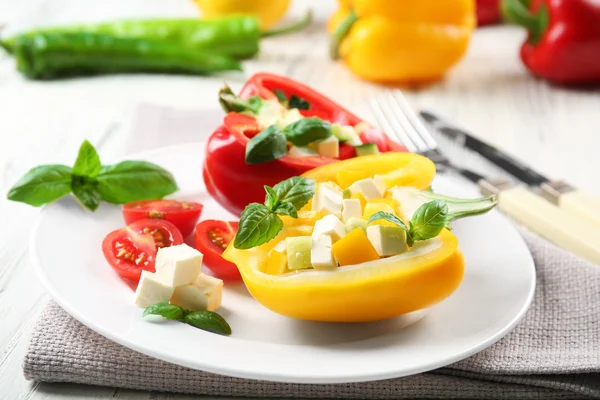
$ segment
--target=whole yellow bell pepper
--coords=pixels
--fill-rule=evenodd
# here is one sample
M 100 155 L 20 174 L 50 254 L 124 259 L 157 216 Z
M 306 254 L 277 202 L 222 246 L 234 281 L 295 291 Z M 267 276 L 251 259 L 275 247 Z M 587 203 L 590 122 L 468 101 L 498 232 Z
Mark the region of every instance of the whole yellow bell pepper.
M 289 7 L 290 0 L 193 0 L 202 11 L 205 18 L 209 18 L 233 14 L 247 14 L 252 15 L 259 19 L 261 29 L 266 29 L 270 27 L 281 19 Z
M 445 228 L 436 238 L 415 244 L 412 250 L 395 256 L 343 267 L 330 271 L 307 270 L 297 273 L 274 275 L 267 273 L 270 268 L 269 253 L 277 243 L 289 236 L 298 236 L 299 223 L 313 225 L 318 217 L 311 212 L 309 203 L 300 212 L 300 218 L 282 217 L 284 228 L 276 238 L 263 245 L 246 250 L 235 249 L 230 243 L 222 257 L 236 264 L 249 291 L 256 300 L 273 311 L 286 316 L 308 320 L 344 322 L 358 322 L 382 320 L 429 307 L 443 300 L 456 290 L 462 280 L 464 269 L 463 259 L 455 236 Z M 307 172 L 303 176 L 319 182 L 331 181 L 336 182 L 340 171 L 361 170 L 371 177 L 377 174 L 385 176 L 388 188 L 401 184 L 414 186 L 421 189 L 429 187 L 435 173 L 435 166 L 426 158 L 412 153 L 386 153 L 377 155 L 360 157 L 326 165 Z M 357 244 L 366 239 L 358 236 L 350 241 Z M 304 235 L 310 235 L 310 227 Z
M 340 9 L 329 19 L 328 28 L 332 35 L 332 54 L 334 58 L 341 57 L 344 62 L 355 74 L 364 79 L 384 83 L 403 83 L 432 81 L 441 78 L 449 68 L 459 61 L 467 50 L 472 32 L 476 25 L 475 0 L 345 0 L 340 2 Z

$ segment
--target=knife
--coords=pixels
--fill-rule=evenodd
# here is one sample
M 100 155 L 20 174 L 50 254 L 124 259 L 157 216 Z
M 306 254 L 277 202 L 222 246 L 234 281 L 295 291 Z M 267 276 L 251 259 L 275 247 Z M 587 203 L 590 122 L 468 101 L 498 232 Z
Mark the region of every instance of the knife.
M 449 123 L 431 111 L 424 110 L 419 113 L 435 130 L 452 139 L 461 146 L 474 151 L 509 173 L 516 178 L 537 190 L 542 197 L 570 214 L 584 219 L 600 227 L 600 199 L 575 188 L 565 181 L 553 181 L 528 166 L 519 160 L 475 137 L 464 129 Z M 596 239 L 600 242 L 600 238 Z

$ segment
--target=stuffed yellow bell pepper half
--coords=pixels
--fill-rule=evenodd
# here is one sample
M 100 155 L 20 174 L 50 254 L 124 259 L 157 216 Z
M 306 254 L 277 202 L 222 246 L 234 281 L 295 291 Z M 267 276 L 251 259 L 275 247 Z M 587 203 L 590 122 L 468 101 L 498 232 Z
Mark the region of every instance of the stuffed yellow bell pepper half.
M 426 158 L 412 153 L 385 153 L 354 158 L 323 166 L 265 189 L 266 195 L 264 204 L 252 203 L 243 211 L 236 237 L 223 254 L 224 258 L 236 264 L 251 295 L 263 305 L 277 313 L 294 318 L 319 321 L 354 322 L 382 320 L 429 307 L 445 299 L 458 288 L 463 276 L 464 265 L 457 239 L 447 228 L 453 219 L 486 212 L 495 206 L 495 198 L 457 199 L 435 193 L 428 189 L 435 173 L 435 166 Z
M 333 58 L 340 57 L 355 74 L 364 79 L 383 83 L 399 83 L 431 81 L 442 77 L 450 67 L 459 61 L 467 50 L 471 35 L 476 23 L 474 0 L 340 0 L 340 9 L 329 19 L 328 28 L 332 36 L 331 50 Z

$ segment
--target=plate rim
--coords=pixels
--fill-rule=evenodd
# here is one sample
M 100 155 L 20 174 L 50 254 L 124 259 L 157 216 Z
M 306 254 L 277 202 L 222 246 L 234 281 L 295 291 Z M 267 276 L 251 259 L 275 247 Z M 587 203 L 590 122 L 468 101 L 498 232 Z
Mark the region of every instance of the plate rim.
M 301 384 L 336 384 L 375 381 L 411 376 L 441 368 L 465 359 L 489 347 L 500 340 L 513 330 L 516 325 L 523 319 L 533 302 L 537 281 L 533 256 L 525 240 L 514 225 L 510 224 L 518 239 L 527 250 L 528 257 L 527 262 L 531 277 L 531 284 L 525 301 L 513 318 L 502 328 L 486 339 L 451 357 L 447 357 L 418 368 L 406 369 L 399 368 L 382 373 L 375 372 L 371 373 L 362 372 L 351 376 L 335 378 L 330 376 L 323 378 L 296 375 L 295 379 L 280 373 L 256 373 L 240 367 L 233 366 L 229 369 L 216 367 L 201 360 L 191 363 L 165 353 L 157 352 L 111 332 L 80 313 L 62 296 L 60 292 L 51 282 L 44 270 L 36 250 L 36 238 L 42 219 L 44 211 L 49 205 L 43 205 L 34 220 L 29 236 L 28 247 L 28 254 L 37 277 L 55 302 L 72 317 L 93 331 L 114 342 L 144 355 L 177 365 L 200 371 L 238 378 L 254 380 L 263 380 L 273 382 Z M 205 149 L 206 141 L 196 141 L 198 142 L 171 145 L 133 154 L 115 158 L 117 161 L 126 158 L 137 158 L 150 157 L 155 154 L 193 146 L 201 146 Z M 506 220 L 506 217 L 498 213 L 499 217 Z

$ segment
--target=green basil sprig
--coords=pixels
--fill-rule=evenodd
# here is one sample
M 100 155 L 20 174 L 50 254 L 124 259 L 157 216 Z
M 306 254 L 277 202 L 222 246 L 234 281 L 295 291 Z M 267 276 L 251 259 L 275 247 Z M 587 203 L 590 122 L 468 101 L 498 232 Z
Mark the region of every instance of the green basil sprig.
M 294 94 L 290 95 L 289 101 L 285 93 L 281 90 L 277 89 L 273 91 L 276 96 L 281 104 L 289 108 L 296 108 L 300 110 L 306 110 L 310 109 L 310 103 L 306 100 Z
M 255 136 L 247 143 L 245 155 L 246 163 L 250 165 L 268 162 L 278 159 L 286 155 L 288 151 L 287 144 L 288 141 L 298 146 L 305 146 L 313 142 L 326 139 L 332 136 L 332 128 L 330 123 L 319 118 L 304 118 L 288 125 L 282 130 L 276 125 L 271 125 Z
M 312 118 L 304 118 L 286 126 L 283 130 L 283 133 L 287 139 L 289 141 L 298 146 L 305 146 L 315 141 L 326 139 L 333 135 L 331 124 L 327 121 L 314 117 Z
M 151 315 L 158 315 L 168 320 L 175 320 L 180 321 L 200 329 L 224 335 L 230 335 L 232 331 L 230 326 L 222 316 L 215 312 L 203 310 L 197 311 L 192 311 L 184 309 L 182 307 L 164 302 L 159 302 L 145 309 L 142 315 L 144 317 Z
M 264 244 L 276 237 L 283 227 L 283 223 L 279 215 L 288 215 L 294 218 L 298 217 L 298 212 L 314 195 L 316 188 L 316 182 L 310 179 L 301 177 L 293 177 L 276 184 L 273 188 L 265 186 L 266 195 L 265 204 L 252 203 L 245 207 L 240 218 L 238 230 L 233 244 L 236 249 L 249 249 Z
M 132 201 L 161 198 L 176 191 L 178 187 L 173 177 L 169 172 L 157 165 L 143 161 L 125 161 L 117 164 L 102 166 L 97 152 L 91 143 L 87 140 L 82 143 L 76 160 L 72 168 L 64 165 L 44 165 L 36 167 L 27 172 L 9 191 L 7 195 L 8 200 L 22 202 L 37 207 L 50 203 L 71 193 L 76 197 L 83 206 L 92 211 L 97 209 L 101 201 L 117 204 L 123 204 Z
M 393 214 L 381 211 L 374 214 L 368 219 L 368 224 L 381 219 L 391 222 L 405 230 L 407 234 L 407 245 L 412 246 L 417 240 L 427 240 L 438 236 L 442 229 L 448 226 L 451 221 L 449 217 L 447 204 L 443 201 L 439 200 L 434 200 L 420 206 L 415 212 L 410 222 L 408 227 L 400 218 Z
M 245 162 L 250 165 L 263 163 L 273 161 L 286 155 L 288 151 L 286 137 L 281 131 L 277 125 L 272 125 L 267 128 L 255 136 L 247 143 L 245 151 Z

